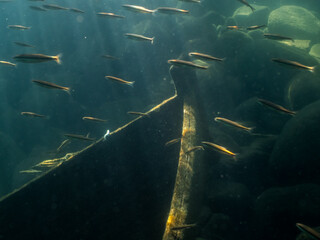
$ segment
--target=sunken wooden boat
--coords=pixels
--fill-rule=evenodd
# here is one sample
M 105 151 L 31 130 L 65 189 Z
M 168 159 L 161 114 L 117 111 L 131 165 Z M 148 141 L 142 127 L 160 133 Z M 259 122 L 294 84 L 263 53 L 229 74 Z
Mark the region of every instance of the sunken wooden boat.
M 204 154 L 200 147 L 196 147 L 205 137 L 207 124 L 202 119 L 201 101 L 198 95 L 195 72 L 189 69 L 173 67 L 170 72 L 177 89 L 176 94 L 149 111 L 147 116 L 139 116 L 134 120 L 79 152 L 68 154 L 63 158 L 50 160 L 58 163 L 48 171 L 1 199 L 0 204 L 0 239 L 44 239 L 49 240 L 65 239 L 137 239 L 141 240 L 148 239 L 190 239 L 196 235 L 197 227 L 187 230 L 175 230 L 175 227 L 197 222 L 201 203 Z M 182 138 L 179 142 L 170 146 L 165 146 L 166 142 L 176 138 Z

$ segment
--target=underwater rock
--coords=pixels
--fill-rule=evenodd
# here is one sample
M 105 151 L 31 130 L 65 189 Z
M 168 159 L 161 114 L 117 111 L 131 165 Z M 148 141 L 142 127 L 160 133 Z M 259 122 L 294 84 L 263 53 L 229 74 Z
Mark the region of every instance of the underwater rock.
M 320 5 L 318 0 L 309 0 L 305 1 L 297 0 L 277 0 L 277 3 L 281 5 L 281 6 L 286 5 L 294 5 L 298 6 L 303 7 L 311 11 L 312 11 L 316 12 L 320 10 Z
M 311 73 L 300 73 L 293 77 L 287 88 L 286 98 L 289 105 L 291 109 L 295 110 L 299 110 L 306 106 L 307 105 L 312 103 L 320 99 L 320 83 L 319 79 L 315 74 Z
M 320 63 L 320 43 L 313 45 L 310 50 L 309 54 L 314 57 L 315 57 L 318 62 Z
M 320 100 L 307 106 L 298 112 L 295 116 L 290 119 L 284 127 L 274 147 L 270 160 L 270 166 L 274 177 L 280 184 L 295 184 L 304 181 L 316 181 L 320 182 L 320 172 L 319 149 L 320 121 Z
M 214 213 L 222 213 L 230 216 L 234 219 L 238 219 L 245 220 L 249 215 L 252 207 L 253 199 L 249 191 L 246 186 L 240 183 L 220 180 L 212 179 L 212 184 L 209 184 L 207 191 L 208 205 Z
M 271 12 L 269 16 L 268 25 L 268 30 L 272 33 L 276 33 L 291 37 L 296 39 L 319 40 L 320 34 L 320 22 L 318 18 L 314 16 L 311 12 L 304 8 L 296 6 L 286 5 L 288 6 L 283 6 Z
M 210 208 L 206 206 L 203 206 L 200 213 L 198 218 L 197 221 L 197 225 L 205 225 L 209 220 L 212 214 L 212 212 Z
M 247 55 L 247 53 L 252 51 L 253 49 L 253 40 L 249 35 L 244 32 L 235 30 L 229 30 L 222 33 L 218 40 L 216 48 L 224 49 L 225 57 L 230 57 L 231 59 L 238 55 L 240 51 L 241 52 L 244 53 L 245 51 Z
M 234 179 L 244 184 L 253 193 L 259 193 L 263 192 L 266 188 L 270 186 L 270 180 L 268 168 L 270 154 L 277 138 L 277 136 L 269 136 L 261 134 L 261 136 L 251 136 L 255 138 L 250 145 L 242 148 L 242 152 L 237 157 L 237 161 L 238 163 L 233 172 L 230 172 Z M 254 181 L 251 180 L 254 179 Z
M 268 239 L 272 240 L 285 239 L 295 239 L 298 231 L 295 225 L 297 222 L 304 223 L 313 226 L 319 225 L 320 205 L 320 186 L 315 184 L 303 184 L 287 187 L 271 188 L 262 193 L 257 199 L 255 205 L 255 213 L 253 218 L 251 227 L 253 236 L 252 239 Z
M 188 16 L 181 18 L 177 18 L 177 23 L 184 35 L 183 35 L 185 39 L 192 39 L 201 38 L 205 35 L 207 39 L 215 39 L 216 37 L 216 32 L 212 25 L 220 25 L 224 24 L 225 21 L 223 16 L 211 11 L 210 12 L 206 14 L 201 17 Z
M 252 11 L 249 7 L 245 6 L 243 6 L 239 8 L 234 12 L 233 17 L 236 21 L 239 27 L 246 27 L 254 25 L 262 25 L 267 23 L 270 10 L 269 8 L 265 6 L 261 6 L 254 4 L 253 5 L 253 6 L 256 10 L 252 12 Z
M 229 230 L 234 228 L 230 217 L 229 216 L 222 213 L 215 213 L 217 214 L 213 214 L 208 222 L 203 228 L 201 232 L 202 236 L 208 239 L 229 239 L 233 233 Z

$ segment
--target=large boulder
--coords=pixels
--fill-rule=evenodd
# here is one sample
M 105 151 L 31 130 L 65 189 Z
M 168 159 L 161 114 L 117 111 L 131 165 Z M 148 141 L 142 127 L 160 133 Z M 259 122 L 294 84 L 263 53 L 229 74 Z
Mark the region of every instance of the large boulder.
M 304 223 L 311 226 L 315 226 L 319 224 L 320 204 L 320 186 L 315 184 L 303 184 L 294 186 L 281 188 L 271 188 L 262 193 L 256 200 L 254 217 L 252 218 L 251 235 L 252 233 L 251 239 L 267 239 L 271 240 L 286 239 L 294 239 L 297 235 L 298 231 L 295 225 L 298 222 Z
M 287 104 L 291 109 L 295 110 L 299 110 L 306 106 L 307 105 L 312 103 L 320 99 L 320 83 L 319 79 L 316 74 L 305 72 L 301 72 L 293 77 L 287 88 L 287 92 L 286 96 L 288 104 Z
M 270 166 L 274 176 L 280 184 L 295 184 L 302 181 L 307 182 L 320 182 L 320 176 L 319 141 L 318 141 L 320 133 L 320 101 L 317 101 L 304 108 L 288 121 L 284 127 L 273 149 L 270 160 Z
M 256 5 L 254 4 L 255 11 L 252 11 L 249 7 L 245 6 L 243 6 L 239 8 L 234 12 L 233 17 L 236 21 L 239 26 L 243 26 L 243 27 L 255 25 L 262 25 L 267 23 L 270 11 L 269 7 Z
M 271 12 L 269 16 L 268 23 L 268 30 L 272 33 L 276 33 L 288 36 L 297 39 L 318 40 L 320 36 L 320 21 L 316 16 L 306 9 L 301 7 L 295 6 L 287 5 L 279 8 Z
M 315 57 L 315 58 L 319 63 L 320 61 L 320 43 L 316 43 L 318 44 L 314 44 L 311 48 L 309 53 L 311 56 Z
M 249 217 L 249 214 L 252 209 L 253 199 L 249 191 L 246 186 L 240 183 L 235 182 L 225 181 L 213 179 L 213 183 L 209 185 L 207 191 L 208 205 L 214 213 L 222 213 L 227 215 L 232 216 L 233 219 L 237 219 L 244 220 Z

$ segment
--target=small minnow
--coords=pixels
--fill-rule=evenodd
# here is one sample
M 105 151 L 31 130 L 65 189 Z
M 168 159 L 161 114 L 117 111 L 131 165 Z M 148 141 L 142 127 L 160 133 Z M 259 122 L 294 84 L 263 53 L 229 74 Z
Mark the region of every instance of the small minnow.
M 165 145 L 166 147 L 172 145 L 181 141 L 181 138 L 175 138 L 177 139 L 173 139 L 165 143 Z
M 84 11 L 76 8 L 70 8 L 69 10 L 76 13 L 86 13 Z
M 66 91 L 69 95 L 70 93 L 70 88 L 68 87 L 60 86 L 56 84 L 53 83 L 40 80 L 33 80 L 31 81 L 42 87 L 53 89 L 61 90 Z
M 58 166 L 62 164 L 62 160 L 60 159 L 51 159 L 49 160 L 45 160 L 35 165 L 35 167 L 48 168 Z
M 218 61 L 224 61 L 224 59 L 214 57 L 214 56 L 209 55 L 201 53 L 195 52 L 191 52 L 187 55 L 203 60 L 207 60 Z
M 242 29 L 242 27 L 236 26 L 227 26 L 227 29 L 232 30 L 238 30 Z
M 253 11 L 256 9 L 250 5 L 246 0 L 237 0 L 239 1 L 245 5 L 249 7 L 251 7 L 249 8 Z
M 69 8 L 63 7 L 58 5 L 52 4 L 44 4 L 43 7 L 47 9 L 54 10 L 69 10 Z
M 140 41 L 150 41 L 152 45 L 154 42 L 154 37 L 152 37 L 152 38 L 141 35 L 129 33 L 126 33 L 125 36 L 130 39 Z
M 188 229 L 196 226 L 196 224 L 186 224 L 184 225 L 172 227 L 171 226 L 170 230 L 175 231 Z
M 62 149 L 63 148 L 71 142 L 71 140 L 69 139 L 65 139 L 59 146 L 57 149 L 57 152 L 60 152 Z
M 146 113 L 140 112 L 128 111 L 127 113 L 131 115 L 144 116 L 150 116 Z
M 296 113 L 296 112 L 289 110 L 279 105 L 263 99 L 258 99 L 258 100 L 260 103 L 280 112 L 292 115 L 295 115 Z
M 176 8 L 166 7 L 158 7 L 156 10 L 157 12 L 167 14 L 174 14 L 181 13 L 185 14 L 190 12 L 187 10 L 180 9 Z
M 7 28 L 12 29 L 23 30 L 27 30 L 32 28 L 30 27 L 28 27 L 20 25 L 8 25 Z
M 83 117 L 82 120 L 85 120 L 99 122 L 106 122 L 107 120 L 97 118 L 93 117 Z
M 0 61 L 0 64 L 9 66 L 13 66 L 16 67 L 16 64 L 6 61 Z
M 65 137 L 76 139 L 88 141 L 95 141 L 95 140 L 94 138 L 90 138 L 87 136 L 80 135 L 74 134 L 64 134 L 64 136 L 67 136 Z
M 237 154 L 234 153 L 230 151 L 224 147 L 216 144 L 214 143 L 203 141 L 201 142 L 207 146 L 208 146 L 212 147 L 215 150 L 219 152 L 233 157 L 234 158 L 235 158 Z
M 97 12 L 97 15 L 106 17 L 121 18 L 126 18 L 123 16 L 112 13 L 103 12 L 99 12 L 98 14 Z
M 14 42 L 15 44 L 21 46 L 25 47 L 29 47 L 34 48 L 35 46 L 25 43 L 21 42 Z
M 19 171 L 20 173 L 33 174 L 37 174 L 42 173 L 42 171 L 33 169 L 29 169 L 31 170 L 25 170 Z
M 40 63 L 50 61 L 54 61 L 59 64 L 61 64 L 61 60 L 60 59 L 62 55 L 63 54 L 59 54 L 55 56 L 51 56 L 42 54 L 21 54 L 13 57 L 16 61 L 26 63 Z
M 144 13 L 154 13 L 155 11 L 156 10 L 151 10 L 144 7 L 135 5 L 130 5 L 126 4 L 121 6 L 128 10 L 135 12 Z
M 29 6 L 30 9 L 38 11 L 48 11 L 44 8 L 39 6 Z
M 246 127 L 234 121 L 224 118 L 219 117 L 215 117 L 214 119 L 216 122 L 220 122 L 225 124 L 229 126 L 236 127 L 236 128 L 250 132 L 252 131 L 253 127 Z
M 134 81 L 130 82 L 117 77 L 109 76 L 105 76 L 106 79 L 110 79 L 111 80 L 119 83 L 128 85 L 132 87 L 133 87 L 134 83 L 136 82 Z
M 294 61 L 286 60 L 287 59 L 272 58 L 272 61 L 282 64 L 284 64 L 295 68 L 308 70 L 313 73 L 315 69 L 315 66 L 312 67 L 304 65 L 298 62 Z
M 190 61 L 186 61 L 177 59 L 170 59 L 172 60 L 168 60 L 168 63 L 173 65 L 176 66 L 182 66 L 194 68 L 201 69 L 207 69 L 208 67 L 209 66 L 204 66 L 196 64 Z
M 101 57 L 108 59 L 115 60 L 119 60 L 119 58 L 109 55 L 102 55 Z
M 320 233 L 312 228 L 301 223 L 296 223 L 296 226 L 303 232 L 316 239 L 320 239 Z
M 294 39 L 289 37 L 283 36 L 278 34 L 274 34 L 266 33 L 265 32 L 264 37 L 272 40 L 278 40 L 282 41 L 285 40 L 289 40 L 293 42 L 294 42 Z
M 256 26 L 251 26 L 247 27 L 247 30 L 251 31 L 249 30 L 255 30 L 266 27 L 268 25 L 254 25 Z
M 195 146 L 190 148 L 184 153 L 188 154 L 192 152 L 200 150 L 204 150 L 203 146 Z
M 46 116 L 44 115 L 39 114 L 31 112 L 21 112 L 21 115 L 26 116 L 33 117 L 46 118 Z
M 201 1 L 199 0 L 178 0 L 181 1 L 186 2 L 197 3 L 201 3 Z

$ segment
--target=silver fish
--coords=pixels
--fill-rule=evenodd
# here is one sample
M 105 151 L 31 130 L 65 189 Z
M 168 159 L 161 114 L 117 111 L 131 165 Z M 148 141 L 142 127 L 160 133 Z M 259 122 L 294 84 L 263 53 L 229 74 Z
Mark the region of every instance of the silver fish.
M 125 35 L 127 38 L 139 41 L 150 41 L 151 43 L 152 45 L 154 41 L 154 37 L 152 37 L 152 38 L 141 35 L 129 33 L 126 33 Z
M 154 10 L 148 9 L 144 7 L 136 5 L 130 5 L 126 4 L 121 6 L 127 10 L 135 12 L 144 13 L 153 13 L 156 11 Z
M 172 60 L 168 60 L 168 63 L 172 65 L 177 66 L 189 67 L 199 69 L 204 69 L 204 70 L 208 68 L 208 66 L 204 66 L 193 63 L 194 62 L 187 61 L 176 59 L 170 59 Z

